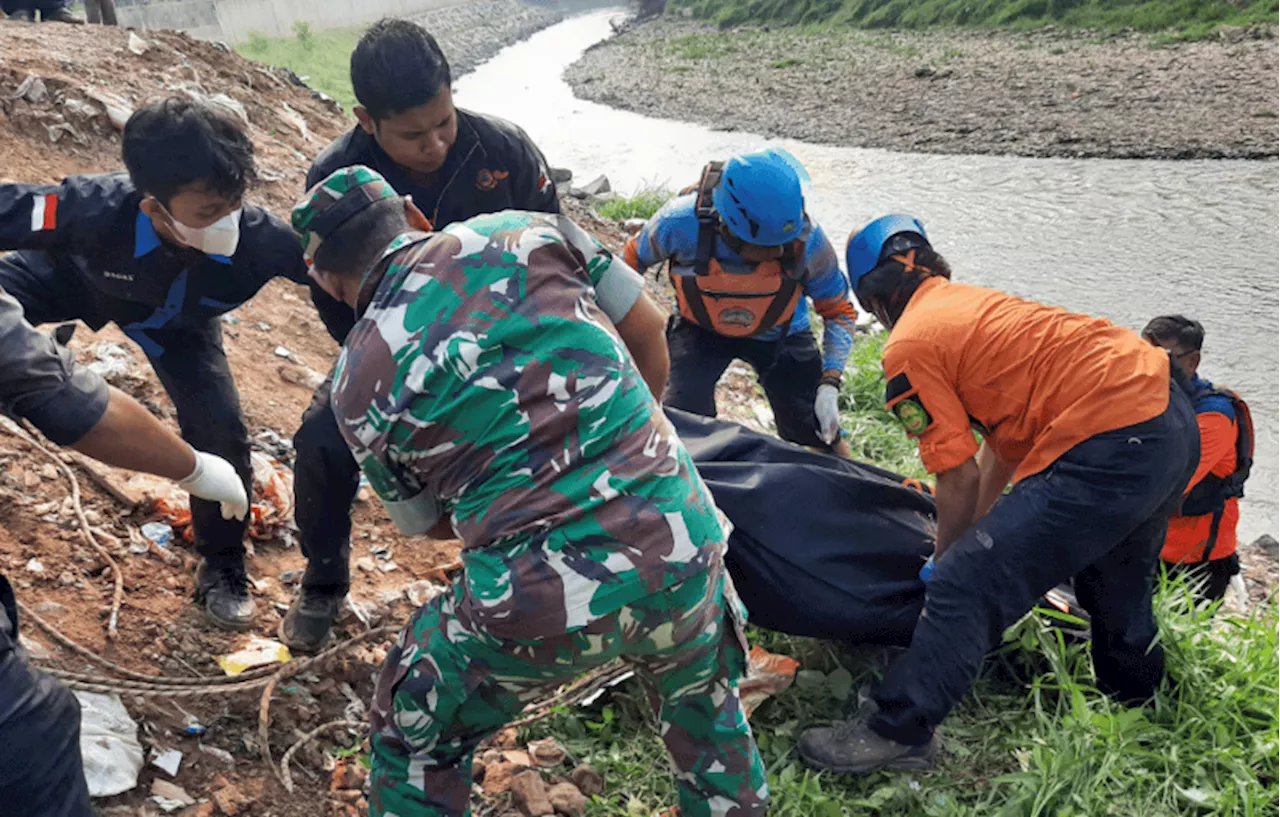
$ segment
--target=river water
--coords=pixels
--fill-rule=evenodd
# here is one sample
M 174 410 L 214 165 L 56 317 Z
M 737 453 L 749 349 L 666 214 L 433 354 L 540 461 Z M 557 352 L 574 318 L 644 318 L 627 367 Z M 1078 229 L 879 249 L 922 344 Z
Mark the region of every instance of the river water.
M 1107 318 L 1136 330 L 1157 314 L 1181 312 L 1202 321 L 1206 329 L 1203 374 L 1242 393 L 1250 403 L 1258 430 L 1257 460 L 1242 510 L 1240 536 L 1245 543 L 1261 533 L 1277 534 L 1277 447 L 1280 328 L 1278 324 L 1278 183 L 1276 162 L 1079 160 L 916 154 L 818 145 L 704 127 L 622 111 L 576 98 L 561 73 L 589 47 L 611 35 L 609 21 L 621 15 L 616 9 L 573 17 L 509 48 L 456 82 L 455 98 L 461 106 L 518 122 L 541 147 L 553 166 L 571 168 L 580 182 L 606 173 L 617 191 L 630 192 L 652 184 L 674 189 L 695 182 L 705 161 L 774 144 L 784 146 L 803 162 L 813 178 L 807 208 L 842 252 L 849 230 L 887 212 L 909 212 L 924 220 L 934 244 L 951 262 L 956 278 Z

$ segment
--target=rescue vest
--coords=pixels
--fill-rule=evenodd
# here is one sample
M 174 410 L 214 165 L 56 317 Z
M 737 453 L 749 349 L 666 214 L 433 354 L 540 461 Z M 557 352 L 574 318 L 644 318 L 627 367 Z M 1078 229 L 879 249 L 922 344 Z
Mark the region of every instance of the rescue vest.
M 1182 517 L 1213 515 L 1210 534 L 1200 561 L 1208 561 L 1218 536 L 1218 532 L 1227 499 L 1244 497 L 1244 485 L 1250 474 L 1254 456 L 1255 433 L 1249 407 L 1239 395 L 1228 389 L 1201 386 L 1192 393 L 1192 402 L 1201 414 L 1200 404 L 1208 398 L 1215 397 L 1224 399 L 1230 403 L 1235 415 L 1237 429 L 1236 442 L 1236 465 L 1232 473 L 1224 477 L 1208 474 L 1184 496 L 1178 512 Z
M 683 317 L 712 332 L 731 337 L 747 337 L 762 334 L 791 319 L 802 296 L 804 243 L 798 239 L 784 246 L 781 258 L 758 263 L 750 273 L 728 273 L 713 256 L 716 239 L 720 234 L 721 222 L 712 200 L 712 191 L 720 181 L 724 162 L 713 161 L 707 165 L 697 186 L 684 189 L 681 194 L 697 191 L 695 210 L 698 222 L 697 248 L 692 275 L 677 273 L 674 258 L 668 267 L 678 307 Z

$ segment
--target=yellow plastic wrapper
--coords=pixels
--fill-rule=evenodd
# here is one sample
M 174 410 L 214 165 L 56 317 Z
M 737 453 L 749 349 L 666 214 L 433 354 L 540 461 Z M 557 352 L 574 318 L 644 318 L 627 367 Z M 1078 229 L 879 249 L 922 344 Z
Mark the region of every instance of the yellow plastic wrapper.
M 248 670 L 276 663 L 286 663 L 291 660 L 291 654 L 286 646 L 276 641 L 255 636 L 251 638 L 243 648 L 227 655 L 219 656 L 217 662 L 227 676 L 234 677 Z

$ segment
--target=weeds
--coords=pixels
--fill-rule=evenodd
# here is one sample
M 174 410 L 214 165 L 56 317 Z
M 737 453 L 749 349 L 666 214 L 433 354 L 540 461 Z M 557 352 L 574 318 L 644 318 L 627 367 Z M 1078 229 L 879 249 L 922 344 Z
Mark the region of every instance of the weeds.
M 785 58 L 771 62 L 768 67 L 772 69 L 783 69 L 791 67 L 798 66 L 803 64 L 803 60 L 796 58 Z
M 314 37 L 312 29 L 308 21 L 301 19 L 293 21 L 291 28 L 298 43 L 305 50 L 311 50 L 314 43 Z
M 738 52 L 737 44 L 723 35 L 689 34 L 672 39 L 668 46 L 671 52 L 680 59 L 687 60 L 716 59 Z
M 643 189 L 628 197 L 616 197 L 608 199 L 595 205 L 595 209 L 602 218 L 617 221 L 639 218 L 648 219 L 672 197 L 672 193 L 664 189 L 653 187 Z
M 297 74 L 304 77 L 310 86 L 331 96 L 349 110 L 356 104 L 349 77 L 349 57 L 364 27 L 355 27 L 314 31 L 306 21 L 299 20 L 293 26 L 294 37 L 268 38 L 260 32 L 252 32 L 246 42 L 234 47 L 242 56 L 272 65 L 288 67 Z

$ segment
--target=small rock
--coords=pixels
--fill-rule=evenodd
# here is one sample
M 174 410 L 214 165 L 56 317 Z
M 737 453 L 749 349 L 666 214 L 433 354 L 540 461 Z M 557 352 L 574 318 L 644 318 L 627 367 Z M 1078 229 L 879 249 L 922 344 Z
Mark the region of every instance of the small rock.
M 43 564 L 37 558 L 31 558 L 26 565 L 26 569 L 30 572 L 38 574 L 44 573 L 45 569 Z
M 480 783 L 484 780 L 486 772 L 486 765 L 478 758 L 473 759 L 472 772 L 472 780 L 473 784 Z
M 553 183 L 557 185 L 563 184 L 572 180 L 573 174 L 571 170 L 563 168 L 556 168 L 552 167 L 549 171 L 550 178 Z
M 178 817 L 213 817 L 215 805 L 211 802 L 205 802 L 185 809 Z
M 39 486 L 41 482 L 40 476 L 36 473 L 31 471 L 25 471 L 23 477 L 23 487 L 27 489 L 33 489 Z
M 502 761 L 502 755 L 500 750 L 496 749 L 487 749 L 481 756 L 481 760 L 486 764 L 494 764 Z
M 151 790 L 152 796 L 175 802 L 182 806 L 193 806 L 197 801 L 182 788 L 163 779 L 158 778 L 152 781 Z
M 565 749 L 553 736 L 545 739 L 528 743 L 528 752 L 534 762 L 539 766 L 548 768 L 560 765 L 564 760 L 567 754 Z
M 486 763 L 482 787 L 485 794 L 491 797 L 500 795 L 510 790 L 515 769 L 511 764 L 499 760 L 496 762 Z
M 42 466 L 39 472 L 40 477 L 49 481 L 56 480 L 58 477 L 58 471 L 56 467 L 49 463 Z
M 367 772 L 360 764 L 348 759 L 344 759 L 337 762 L 331 774 L 330 785 L 330 790 L 360 790 L 363 786 Z
M 91 527 L 99 527 L 102 523 L 102 515 L 97 510 L 89 509 L 84 511 L 85 520 Z
M 20 645 L 25 649 L 29 657 L 38 661 L 47 661 L 53 659 L 53 652 L 41 642 L 30 639 L 25 635 L 20 635 L 19 638 Z
M 370 572 L 374 572 L 377 570 L 377 566 L 374 561 L 374 560 L 368 557 L 362 557 L 356 560 L 356 565 L 359 570 Z
M 241 322 L 239 317 L 230 313 L 226 313 L 221 316 L 222 323 L 231 326 L 238 326 Z
M 33 608 L 36 613 L 43 614 L 59 615 L 66 612 L 66 608 L 62 605 L 55 602 L 46 601 L 38 604 Z
M 256 325 L 256 328 L 260 331 L 265 332 L 269 332 L 272 330 L 272 326 L 266 322 L 259 321 Z
M 212 800 L 221 813 L 229 817 L 237 817 L 249 802 L 243 793 L 235 784 L 220 778 L 223 785 L 212 794 Z
M 273 353 L 278 357 L 288 359 L 292 359 L 293 353 L 284 346 L 276 346 Z
M 513 749 L 502 751 L 503 760 L 519 769 L 528 769 L 533 767 L 534 763 L 533 759 L 529 753 L 522 750 Z
M 518 747 L 518 730 L 514 728 L 506 728 L 494 734 L 492 740 L 492 745 L 497 748 L 502 749 L 513 749 Z
M 586 796 L 572 783 L 563 782 L 553 785 L 547 793 L 548 799 L 556 813 L 568 817 L 579 817 L 584 813 L 588 801 Z
M 631 218 L 622 222 L 622 226 L 625 232 L 629 234 L 635 234 L 642 230 L 647 223 L 647 219 L 637 218 Z
M 593 767 L 583 764 L 574 769 L 570 777 L 575 786 L 588 797 L 604 794 L 604 779 Z
M 512 794 L 514 805 L 524 817 L 542 817 L 553 814 L 555 810 L 549 799 L 545 784 L 539 772 L 529 770 L 516 775 L 511 781 L 510 790 Z
M 387 561 L 378 566 L 381 572 L 386 573 L 392 572 L 398 570 L 398 565 L 393 561 Z
M 379 593 L 379 602 L 384 605 L 390 607 L 397 604 L 403 600 L 403 593 L 398 590 L 384 590 Z
M 1259 549 L 1272 560 L 1280 560 L 1280 544 L 1274 536 L 1264 534 L 1257 539 L 1252 543 L 1253 547 Z
M 607 176 L 601 175 L 589 182 L 580 189 L 589 197 L 600 196 L 613 190 Z
M 59 576 L 59 584 L 65 587 L 72 587 L 78 585 L 78 580 L 70 571 L 64 571 Z

